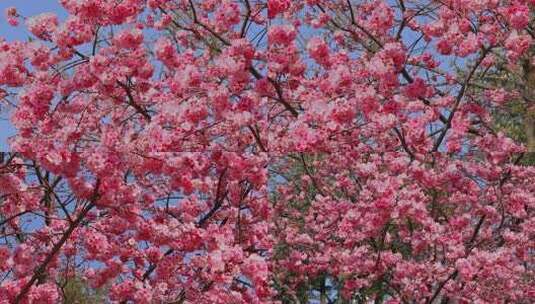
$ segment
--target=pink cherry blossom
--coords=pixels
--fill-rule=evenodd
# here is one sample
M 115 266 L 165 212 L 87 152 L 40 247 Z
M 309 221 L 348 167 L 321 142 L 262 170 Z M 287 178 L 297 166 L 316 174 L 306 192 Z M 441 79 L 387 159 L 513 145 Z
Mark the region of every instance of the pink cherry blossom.
M 511 25 L 514 29 L 521 30 L 526 27 L 529 23 L 529 18 L 530 10 L 528 6 L 524 4 L 516 3 L 508 8 L 507 10 L 507 14 L 509 21 Z
M 269 18 L 273 18 L 279 14 L 283 12 L 289 8 L 291 4 L 291 0 L 269 0 L 267 1 L 268 9 L 268 14 Z
M 52 13 L 45 13 L 32 17 L 27 21 L 27 25 L 30 32 L 37 37 L 46 40 L 50 38 L 50 36 L 55 30 L 58 25 L 58 20 L 56 15 Z
M 17 26 L 19 23 L 18 16 L 19 18 L 18 13 L 16 7 L 9 7 L 5 10 L 5 14 L 8 22 L 11 26 Z

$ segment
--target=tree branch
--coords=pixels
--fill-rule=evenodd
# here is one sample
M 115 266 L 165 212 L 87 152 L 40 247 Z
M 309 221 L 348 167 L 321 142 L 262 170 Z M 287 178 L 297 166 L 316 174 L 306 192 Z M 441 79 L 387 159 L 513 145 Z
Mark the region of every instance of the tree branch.
M 122 83 L 121 81 L 117 80 L 117 84 L 122 87 L 125 91 L 127 95 L 129 101 L 128 104 L 136 109 L 136 111 L 140 114 L 149 122 L 151 121 L 151 117 L 148 113 L 146 109 L 143 108 L 134 101 L 134 98 L 130 89 L 127 85 Z
M 17 304 L 23 299 L 33 285 L 44 273 L 48 264 L 52 261 L 55 256 L 61 249 L 71 235 L 85 217 L 90 210 L 95 206 L 95 203 L 99 196 L 98 189 L 99 189 L 100 181 L 97 179 L 94 191 L 87 205 L 82 210 L 78 216 L 69 226 L 69 227 L 62 236 L 60 240 L 55 244 L 50 252 L 43 262 L 34 270 L 34 273 L 30 279 L 23 287 L 19 293 L 16 297 L 14 302 Z

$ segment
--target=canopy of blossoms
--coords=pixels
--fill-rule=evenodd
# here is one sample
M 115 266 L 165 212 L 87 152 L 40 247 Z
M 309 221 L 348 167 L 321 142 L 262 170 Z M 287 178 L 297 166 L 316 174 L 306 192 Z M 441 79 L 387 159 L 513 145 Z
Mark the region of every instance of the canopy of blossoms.
M 10 140 L 11 152 L 0 156 L 0 303 L 62 303 L 66 279 L 73 277 L 84 278 L 92 288 L 107 288 L 106 300 L 115 303 L 312 303 L 316 297 L 322 303 L 531 303 L 535 298 L 535 167 L 521 165 L 522 158 L 532 150 L 492 127 L 493 114 L 505 110 L 510 100 L 520 100 L 533 109 L 535 78 L 531 78 L 535 32 L 535 0 L 59 0 L 69 15 L 60 19 L 53 11 L 30 17 L 11 7 L 5 12 L 8 23 L 16 27 L 26 27 L 32 38 L 24 41 L 0 41 L 0 95 L 3 105 L 11 105 L 10 119 L 17 132 Z M 518 76 L 519 87 L 510 88 L 485 80 L 486 76 L 504 70 Z

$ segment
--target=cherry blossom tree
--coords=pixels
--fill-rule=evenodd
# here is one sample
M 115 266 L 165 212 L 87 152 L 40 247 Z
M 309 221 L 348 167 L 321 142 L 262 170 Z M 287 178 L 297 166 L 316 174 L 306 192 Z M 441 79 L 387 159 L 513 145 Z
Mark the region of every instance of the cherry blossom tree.
M 522 162 L 534 152 L 535 2 L 523 0 L 363 0 L 58 0 L 69 15 L 62 21 L 53 11 L 30 17 L 11 7 L 5 12 L 9 25 L 26 27 L 33 37 L 27 41 L 0 41 L 0 92 L 3 104 L 11 107 L 10 119 L 18 132 L 10 140 L 11 152 L 0 154 L 0 303 L 60 303 L 69 301 L 73 282 L 86 282 L 96 291 L 82 291 L 113 303 L 528 303 L 535 299 L 535 217 L 535 168 Z M 496 126 L 496 119 L 512 118 L 511 104 L 515 104 L 524 136 L 517 138 Z

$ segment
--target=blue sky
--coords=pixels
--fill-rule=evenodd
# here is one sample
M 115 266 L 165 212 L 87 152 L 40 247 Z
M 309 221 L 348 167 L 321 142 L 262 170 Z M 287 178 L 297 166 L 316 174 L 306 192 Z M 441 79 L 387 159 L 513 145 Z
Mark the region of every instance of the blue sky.
M 29 35 L 22 23 L 17 27 L 12 27 L 7 24 L 5 17 L 5 9 L 12 6 L 16 7 L 21 15 L 28 17 L 45 12 L 55 12 L 61 20 L 66 16 L 66 12 L 62 8 L 57 0 L 0 0 L 0 37 L 4 37 L 7 41 L 18 40 L 26 40 Z M 9 147 L 7 143 L 7 138 L 15 132 L 9 121 L 9 113 L 5 113 L 5 108 L 0 114 L 0 151 L 8 151 Z

